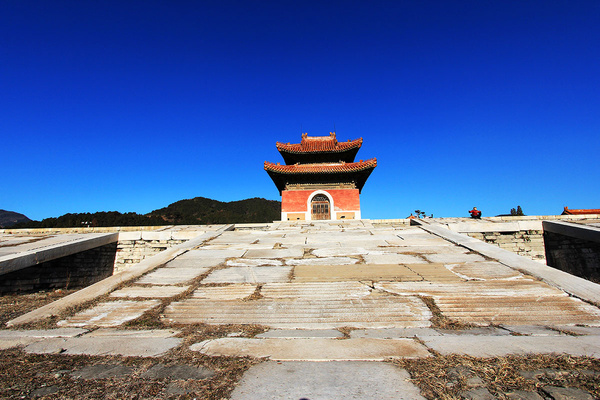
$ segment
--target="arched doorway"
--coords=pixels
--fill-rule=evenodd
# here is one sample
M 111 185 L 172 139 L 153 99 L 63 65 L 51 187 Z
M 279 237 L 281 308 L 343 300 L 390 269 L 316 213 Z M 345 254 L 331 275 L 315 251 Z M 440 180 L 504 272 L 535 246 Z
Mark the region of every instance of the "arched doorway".
M 322 194 L 318 194 L 313 197 L 311 204 L 311 220 L 327 220 L 331 219 L 330 215 L 330 204 L 329 200 L 326 195 Z

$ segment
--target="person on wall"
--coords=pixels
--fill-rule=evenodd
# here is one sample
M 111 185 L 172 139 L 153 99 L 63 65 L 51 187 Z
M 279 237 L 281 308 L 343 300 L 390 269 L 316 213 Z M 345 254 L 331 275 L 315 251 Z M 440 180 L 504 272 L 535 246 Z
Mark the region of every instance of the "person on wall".
M 481 211 L 476 208 L 478 207 L 473 207 L 473 209 L 469 211 L 471 218 L 478 219 L 480 219 L 482 214 L 482 212 Z

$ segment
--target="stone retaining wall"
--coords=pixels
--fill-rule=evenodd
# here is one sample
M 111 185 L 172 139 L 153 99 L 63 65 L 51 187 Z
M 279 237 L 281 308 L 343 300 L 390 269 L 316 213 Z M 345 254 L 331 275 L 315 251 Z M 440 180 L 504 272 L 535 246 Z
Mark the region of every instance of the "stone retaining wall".
M 133 232 L 120 232 L 117 247 L 117 253 L 114 266 L 114 273 L 118 273 L 139 262 L 146 258 L 153 256 L 169 248 L 184 242 L 205 232 L 203 231 L 166 231 L 158 232 L 137 231 Z
M 470 232 L 466 235 L 481 240 L 517 254 L 531 259 L 545 261 L 545 256 L 544 239 L 542 230 L 531 230 L 527 231 L 505 232 Z
M 591 281 L 600 283 L 600 228 L 593 226 L 587 226 L 583 224 L 568 224 L 557 222 L 544 222 L 544 235 L 547 263 L 550 266 Z

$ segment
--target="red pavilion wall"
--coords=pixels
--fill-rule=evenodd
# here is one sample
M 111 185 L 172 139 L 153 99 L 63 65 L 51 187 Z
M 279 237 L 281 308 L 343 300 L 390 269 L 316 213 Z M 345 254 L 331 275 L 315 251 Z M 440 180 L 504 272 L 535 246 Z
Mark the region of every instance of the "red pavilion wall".
M 335 211 L 355 211 L 360 210 L 360 202 L 358 189 L 334 189 L 330 190 L 323 190 L 326 192 L 332 197 L 335 209 Z M 316 190 L 293 190 L 289 191 L 285 190 L 282 193 L 282 212 L 304 212 L 308 211 L 307 206 L 308 199 Z

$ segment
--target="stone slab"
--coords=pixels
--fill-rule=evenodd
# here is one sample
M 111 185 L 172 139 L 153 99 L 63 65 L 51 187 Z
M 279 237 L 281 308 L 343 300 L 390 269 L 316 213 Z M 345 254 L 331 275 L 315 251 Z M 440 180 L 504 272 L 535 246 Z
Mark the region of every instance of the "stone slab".
M 368 338 L 387 339 L 406 338 L 426 336 L 440 336 L 441 334 L 435 330 L 430 328 L 389 328 L 385 329 L 358 329 L 350 332 L 350 338 Z
M 383 363 L 355 362 L 336 362 L 324 363 L 302 362 L 267 362 L 251 367 L 243 376 L 240 382 L 231 394 L 231 400 L 255 400 L 274 399 L 289 400 L 308 399 L 313 400 L 340 399 L 407 400 L 424 400 L 418 389 L 411 381 L 408 372 L 391 364 Z
M 189 289 L 189 286 L 154 285 L 153 287 L 133 286 L 127 287 L 116 291 L 110 294 L 111 297 L 122 298 L 164 298 L 173 297 L 179 295 Z
M 291 283 L 270 283 L 263 285 L 260 293 L 264 298 L 279 299 L 310 299 L 319 300 L 330 299 L 334 300 L 355 298 L 354 299 L 363 298 L 370 295 L 372 291 L 368 285 L 358 282 L 293 282 Z
M 312 251 L 312 254 L 318 257 L 346 256 L 355 255 L 361 255 L 368 254 L 367 250 L 361 247 L 349 247 L 343 246 L 345 247 L 333 247 L 316 249 Z
M 267 249 L 254 249 L 250 248 L 244 255 L 244 258 L 257 258 L 261 259 L 268 258 L 293 258 L 302 257 L 304 253 L 302 248 L 289 248 Z
M 288 282 L 292 268 L 288 266 L 262 266 L 260 267 L 230 267 L 216 270 L 210 273 L 202 282 L 203 284 L 210 283 L 257 283 L 280 282 Z
M 425 347 L 411 339 L 365 339 L 361 338 L 344 340 L 321 338 L 296 338 L 292 339 L 280 338 L 250 339 L 246 338 L 223 338 L 200 342 L 193 345 L 189 349 L 211 356 L 248 356 L 260 358 L 267 357 L 272 360 L 283 361 L 382 361 L 389 358 L 417 358 L 431 356 Z
M 298 329 L 275 329 L 259 334 L 254 337 L 259 338 L 340 338 L 344 336 L 339 330 L 329 329 L 312 330 Z
M 184 283 L 196 278 L 209 270 L 209 267 L 199 267 L 197 268 L 159 268 L 156 270 L 147 274 L 136 281 L 137 284 L 166 285 L 169 284 L 179 284 Z
M 134 301 L 123 300 L 101 303 L 90 309 L 85 310 L 65 320 L 57 322 L 57 326 L 76 327 L 94 326 L 107 327 L 118 326 L 126 322 L 139 317 L 145 312 L 159 305 L 161 301 L 157 300 Z
M 212 259 L 216 259 L 237 258 L 242 257 L 246 251 L 245 247 L 240 249 L 233 249 L 229 248 L 225 249 L 204 249 L 200 247 L 189 252 L 185 257 L 203 259 L 201 258 Z
M 226 263 L 227 266 L 278 266 L 283 265 L 282 261 L 276 259 L 252 258 L 247 259 L 241 258 L 229 260 Z
M 445 265 L 448 269 L 460 277 L 467 280 L 477 279 L 481 280 L 496 279 L 510 279 L 522 276 L 520 272 L 497 262 L 475 262 L 477 263 L 457 264 L 453 264 Z
M 200 286 L 192 295 L 193 298 L 200 298 L 214 300 L 231 300 L 247 298 L 255 292 L 257 286 L 253 284 L 232 284 L 225 286 Z
M 217 266 L 225 261 L 225 258 L 204 258 L 188 256 L 187 258 L 183 258 L 185 254 L 167 263 L 163 268 L 175 268 L 180 269 L 184 268 L 188 269 L 201 268 L 209 268 Z
M 287 260 L 286 263 L 288 265 L 305 265 L 318 266 L 341 265 L 349 265 L 358 263 L 359 259 L 347 257 L 324 257 L 322 258 L 311 258 L 295 259 Z
M 357 264 L 355 265 L 325 265 L 299 265 L 294 268 L 294 282 L 303 282 L 318 281 L 322 282 L 349 281 L 361 281 L 365 280 L 374 281 L 420 281 L 424 279 L 409 268 L 396 264 Z
M 427 347 L 444 355 L 455 354 L 461 354 L 476 357 L 496 357 L 512 354 L 523 355 L 532 353 L 545 354 L 555 353 L 560 354 L 568 354 L 574 356 L 586 356 L 600 358 L 600 343 L 595 336 L 581 336 L 577 337 L 569 336 L 485 336 L 464 335 L 460 336 L 420 337 Z
M 6 339 L 22 337 L 39 338 L 68 337 L 73 337 L 81 335 L 88 332 L 88 330 L 80 328 L 59 328 L 57 329 L 35 330 L 0 330 L 0 339 Z
M 486 260 L 481 256 L 482 255 L 465 253 L 466 254 L 427 254 L 423 256 L 431 262 L 436 263 L 450 264 L 461 263 L 465 263 L 482 262 Z
M 594 397 L 589 393 L 578 388 L 568 387 L 544 386 L 542 389 L 543 392 L 548 395 L 554 400 L 594 400 Z
M 123 329 L 101 328 L 90 332 L 85 337 L 125 337 L 148 338 L 166 338 L 173 337 L 181 333 L 179 330 L 165 329 L 140 330 L 132 329 L 129 330 Z
M 134 370 L 132 367 L 116 364 L 97 364 L 95 365 L 89 365 L 77 370 L 71 372 L 70 376 L 74 378 L 85 379 L 99 379 L 122 378 L 133 374 Z
M 405 254 L 389 253 L 385 254 L 368 254 L 363 256 L 365 263 L 370 264 L 410 264 L 427 263 L 427 261 L 417 256 Z
M 258 324 L 280 329 L 332 329 L 341 327 L 374 328 L 430 327 L 431 312 L 419 298 L 411 296 L 402 297 L 382 295 L 362 298 L 319 299 L 313 298 L 284 298 L 280 299 L 262 298 L 249 301 L 231 300 L 210 300 L 194 298 L 172 303 L 164 309 L 163 318 L 168 322 L 185 324 L 202 323 L 223 325 L 232 324 Z
M 37 330 L 0 330 L 0 349 L 5 349 L 28 345 L 47 338 L 68 337 L 76 337 L 89 331 L 81 328 L 57 328 L 59 329 Z
M 147 357 L 157 357 L 180 345 L 183 339 L 170 337 L 165 338 L 147 337 L 138 337 L 134 335 L 121 335 L 97 337 L 84 335 L 84 336 L 72 338 L 53 338 L 34 343 L 24 348 L 24 352 L 39 354 L 68 354 L 73 355 L 77 354 L 94 355 L 113 355 Z
M 183 364 L 167 365 L 160 363 L 153 366 L 142 374 L 140 378 L 156 380 L 159 379 L 182 380 L 202 380 L 214 376 L 214 371 L 204 367 L 199 367 Z
M 503 328 L 511 332 L 516 333 L 520 335 L 531 336 L 556 336 L 565 335 L 558 331 L 551 329 L 548 327 L 537 325 L 502 325 L 502 329 Z
M 591 335 L 600 336 L 600 327 L 596 327 L 576 326 L 558 326 L 558 328 L 564 331 L 566 331 L 576 335 Z

